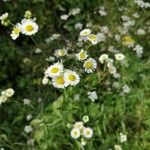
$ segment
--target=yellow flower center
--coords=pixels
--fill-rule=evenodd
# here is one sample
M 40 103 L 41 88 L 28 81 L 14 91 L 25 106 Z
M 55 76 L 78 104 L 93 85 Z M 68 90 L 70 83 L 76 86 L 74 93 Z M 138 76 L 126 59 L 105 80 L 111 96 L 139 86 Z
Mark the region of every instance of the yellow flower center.
M 86 135 L 90 135 L 90 131 L 86 131 Z
M 80 54 L 80 58 L 83 59 L 87 56 L 86 55 L 85 52 L 81 52 Z
M 64 50 L 59 50 L 58 54 L 61 56 L 64 56 L 65 54 Z
M 96 40 L 96 36 L 95 35 L 91 35 L 90 37 L 89 35 L 89 40 L 93 41 Z
M 20 33 L 20 29 L 18 28 L 14 28 L 13 30 L 14 34 L 19 34 Z
M 77 131 L 74 131 L 74 134 L 75 136 L 79 134 L 78 133 Z
M 134 40 L 129 36 L 124 36 L 123 39 L 124 42 L 129 43 L 134 43 Z
M 55 67 L 51 69 L 51 73 L 57 73 L 59 70 L 60 69 Z
M 58 76 L 56 80 L 56 83 L 60 85 L 63 85 L 65 83 L 64 78 L 63 76 Z
M 73 74 L 71 74 L 68 76 L 68 80 L 73 81 L 75 81 L 76 78 L 75 77 Z
M 94 68 L 93 67 L 93 63 L 90 61 L 89 61 L 85 63 L 85 68 L 90 69 Z
M 27 30 L 25 31 L 32 32 L 34 29 L 32 25 L 27 25 L 25 29 Z

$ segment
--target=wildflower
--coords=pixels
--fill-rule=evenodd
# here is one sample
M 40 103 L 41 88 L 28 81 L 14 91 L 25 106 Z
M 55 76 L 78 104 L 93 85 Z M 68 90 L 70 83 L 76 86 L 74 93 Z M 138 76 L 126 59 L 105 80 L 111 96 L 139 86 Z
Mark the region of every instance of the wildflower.
M 84 137 L 88 139 L 92 138 L 93 134 L 93 130 L 91 128 L 87 127 L 88 128 L 84 128 L 83 133 Z
M 127 136 L 125 134 L 121 133 L 120 134 L 120 142 L 122 143 L 127 141 Z
M 46 77 L 44 77 L 42 80 L 42 84 L 46 85 L 47 83 L 48 85 L 49 79 Z
M 77 29 L 81 30 L 83 26 L 84 25 L 80 23 L 76 23 L 74 26 L 76 30 Z
M 80 130 L 77 128 L 73 128 L 71 131 L 71 137 L 74 139 L 76 139 L 80 137 Z
M 45 70 L 45 75 L 48 77 L 54 77 L 58 76 L 62 73 L 63 69 L 63 64 L 58 62 L 59 63 L 56 63 L 47 68 L 46 72 Z
M 68 86 L 68 83 L 65 81 L 64 76 L 62 73 L 61 75 L 57 76 L 52 79 L 52 83 L 54 87 L 59 88 L 64 88 Z
M 78 84 L 80 80 L 80 78 L 78 74 L 74 71 L 70 70 L 68 70 L 64 73 L 64 77 L 65 81 L 66 82 L 70 85 L 74 86 Z
M 111 65 L 107 68 L 109 68 L 109 72 L 112 74 L 116 73 L 116 71 L 117 71 L 115 66 Z
M 99 57 L 99 61 L 103 64 L 103 63 L 108 61 L 108 55 L 107 54 L 103 54 Z
M 77 122 L 74 124 L 74 128 L 78 128 L 80 131 L 83 127 L 83 122 Z
M 7 101 L 7 97 L 5 95 L 1 95 L 0 98 L 0 105 L 5 102 Z
M 67 49 L 63 48 L 64 49 L 59 49 L 55 50 L 54 55 L 57 57 L 61 57 L 67 55 Z
M 33 131 L 33 130 L 32 126 L 28 125 L 26 127 L 25 125 L 24 131 L 27 133 L 29 133 Z
M 38 54 L 42 52 L 43 51 L 39 48 L 36 48 L 35 51 L 36 54 Z
M 97 62 L 94 60 L 96 59 L 90 58 L 88 59 L 84 62 L 83 66 L 85 70 L 85 72 L 90 73 L 92 73 L 97 67 Z
M 117 150 L 122 150 L 121 146 L 119 145 L 114 145 L 114 149 Z
M 24 105 L 30 105 L 31 101 L 29 99 L 25 98 L 24 100 L 23 98 Z
M 115 56 L 116 60 L 120 61 L 124 59 L 125 57 L 123 54 L 119 53 L 117 54 L 115 54 Z
M 21 21 L 22 27 L 21 32 L 26 35 L 30 36 L 33 35 L 38 32 L 39 27 L 37 27 L 39 26 L 35 23 L 36 22 L 31 19 L 24 19 Z
M 5 26 L 8 26 L 9 22 L 10 24 L 10 19 L 9 21 L 8 16 L 9 14 L 7 12 L 5 13 L 0 16 L 1 24 Z
M 98 97 L 96 91 L 94 91 L 86 93 L 88 94 L 88 98 L 93 102 L 98 99 Z
M 134 52 L 135 50 L 138 57 L 142 57 L 143 51 L 143 47 L 139 45 L 136 45 L 133 49 Z
M 30 114 L 26 116 L 26 120 L 28 120 L 28 121 L 32 119 L 32 115 Z
M 57 33 L 53 34 L 49 37 L 50 38 L 45 39 L 45 41 L 48 45 L 51 41 L 58 39 L 61 35 Z
M 94 45 L 98 43 L 98 41 L 97 36 L 93 34 L 91 34 L 86 38 Z
M 138 29 L 137 32 L 138 35 L 145 35 L 146 33 L 145 34 L 145 30 L 141 29 Z
M 7 88 L 9 89 L 5 90 L 4 94 L 8 99 L 8 97 L 12 97 L 14 94 L 14 90 L 11 88 Z
M 81 9 L 79 8 L 74 8 L 69 11 L 69 15 L 73 15 L 74 16 L 80 13 Z
M 91 31 L 91 30 L 87 28 L 88 29 L 85 29 L 80 32 L 80 36 L 85 37 L 89 35 L 90 35 Z
M 82 118 L 84 123 L 87 123 L 89 120 L 89 116 L 88 115 L 84 115 L 86 116 L 82 116 L 84 117 Z
M 63 20 L 67 20 L 69 16 L 66 14 L 62 15 L 59 17 Z
M 82 49 L 77 55 L 76 53 L 76 55 L 79 61 L 80 59 L 81 61 L 86 59 L 88 57 L 87 52 Z
M 80 97 L 80 96 L 81 95 L 78 94 L 74 95 L 74 100 L 77 100 L 78 101 Z
M 29 11 L 26 11 L 24 16 L 26 19 L 30 19 L 32 16 L 32 12 L 28 10 Z
M 136 42 L 131 38 L 133 37 L 128 36 L 124 36 L 123 39 L 123 44 L 129 47 L 133 47 L 134 46 L 134 42 Z
M 86 144 L 86 142 L 84 138 L 81 138 L 81 145 L 85 146 Z
M 131 90 L 128 85 L 125 85 L 121 88 L 123 89 L 123 93 L 129 93 Z
M 13 29 L 11 33 L 11 36 L 13 40 L 16 40 L 18 38 L 21 31 L 21 24 L 19 23 L 17 23 L 15 27 Z

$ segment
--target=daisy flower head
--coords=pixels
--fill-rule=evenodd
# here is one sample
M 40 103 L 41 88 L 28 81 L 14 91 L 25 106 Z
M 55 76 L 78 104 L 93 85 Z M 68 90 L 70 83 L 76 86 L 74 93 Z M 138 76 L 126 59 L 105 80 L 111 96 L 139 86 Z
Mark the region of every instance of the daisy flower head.
M 63 48 L 64 49 L 59 49 L 55 50 L 54 55 L 57 57 L 62 57 L 66 55 L 67 55 L 67 49 Z
M 86 59 L 88 57 L 87 52 L 82 49 L 79 53 L 76 54 L 76 57 L 79 58 L 77 59 L 81 61 Z
M 122 38 L 123 42 L 122 42 L 125 46 L 132 47 L 133 47 L 135 42 L 131 36 L 125 36 Z
M 87 59 L 84 63 L 83 66 L 85 70 L 86 71 L 84 72 L 91 73 L 97 68 L 97 63 L 95 59 L 91 58 Z
M 30 36 L 33 35 L 38 32 L 39 27 L 38 26 L 35 22 L 34 20 L 30 19 L 23 19 L 21 22 L 22 26 L 22 30 L 21 30 L 23 34 Z
M 88 29 L 84 29 L 80 32 L 80 36 L 83 37 L 87 37 L 89 34 L 90 36 L 91 30 L 87 28 Z
M 74 86 L 78 84 L 80 82 L 80 78 L 78 74 L 74 71 L 70 70 L 67 70 L 64 74 L 64 78 L 66 82 L 70 85 Z
M 84 127 L 83 124 L 83 122 L 77 122 L 74 124 L 74 128 L 76 128 L 80 130 Z
M 93 45 L 97 44 L 98 42 L 97 36 L 94 34 L 90 34 L 87 38 Z
M 15 93 L 13 89 L 12 88 L 8 88 L 7 91 L 6 89 L 4 94 L 8 99 L 8 97 L 12 97 L 14 94 Z
M 88 128 L 84 128 L 83 133 L 84 137 L 88 139 L 92 138 L 93 134 L 93 130 L 91 128 L 87 127 Z
M 54 65 L 49 66 L 45 72 L 45 76 L 50 77 L 54 77 L 58 76 L 62 73 L 63 69 L 64 68 L 62 63 L 58 62 L 56 63 L 52 64 Z
M 64 78 L 64 74 L 60 74 L 62 75 L 57 76 L 52 79 L 52 85 L 56 88 L 62 88 L 63 89 L 68 86 L 68 84 L 65 80 Z
M 80 130 L 77 128 L 73 128 L 71 131 L 71 137 L 74 139 L 76 139 L 80 137 Z
M 108 59 L 109 59 L 107 54 L 102 54 L 99 58 L 100 63 L 102 63 L 103 65 L 103 63 L 108 61 Z
M 126 57 L 121 53 L 117 53 L 119 54 L 115 54 L 115 56 L 116 60 L 120 61 L 124 59 Z
M 4 20 L 7 19 L 9 14 L 7 12 L 5 13 L 0 16 L 0 20 Z
M 20 23 L 17 23 L 13 29 L 10 36 L 11 36 L 13 40 L 16 40 L 19 36 L 21 31 L 21 27 L 22 27 Z

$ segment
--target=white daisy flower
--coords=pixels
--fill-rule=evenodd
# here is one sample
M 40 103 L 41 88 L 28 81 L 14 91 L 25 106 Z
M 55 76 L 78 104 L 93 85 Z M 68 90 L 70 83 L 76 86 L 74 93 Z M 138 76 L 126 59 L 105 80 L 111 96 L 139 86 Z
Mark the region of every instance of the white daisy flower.
M 120 61 L 124 59 L 125 57 L 123 54 L 119 53 L 117 54 L 115 54 L 115 56 L 116 60 Z
M 29 19 L 24 19 L 21 21 L 22 27 L 21 32 L 26 35 L 30 36 L 38 32 L 39 27 L 38 26 L 33 20 Z
M 84 115 L 82 119 L 84 123 L 90 122 L 89 121 L 89 117 L 90 116 L 86 115 L 85 116 Z
M 83 132 L 83 136 L 88 139 L 92 138 L 93 134 L 93 130 L 91 128 L 87 127 L 88 128 L 84 128 Z
M 89 35 L 90 35 L 91 31 L 91 30 L 87 28 L 88 29 L 85 29 L 80 32 L 80 36 L 85 37 Z
M 47 77 L 44 77 L 42 80 L 42 84 L 44 85 L 48 84 L 49 80 Z
M 18 38 L 21 31 L 21 24 L 19 23 L 17 23 L 15 27 L 13 29 L 10 36 L 11 36 L 13 40 L 16 40 Z
M 87 52 L 82 49 L 77 55 L 76 53 L 76 57 L 79 59 L 77 60 L 81 60 L 81 61 L 86 59 L 88 57 Z
M 67 70 L 64 74 L 64 78 L 66 82 L 70 85 L 74 86 L 78 84 L 80 82 L 80 78 L 78 74 L 74 71 L 70 70 Z
M 91 73 L 95 70 L 97 66 L 97 62 L 94 60 L 96 59 L 90 58 L 88 59 L 84 62 L 83 66 L 85 70 L 85 72 L 90 73 Z
M 64 88 L 68 86 L 68 83 L 65 81 L 64 76 L 62 73 L 61 75 L 57 76 L 52 79 L 52 85 L 56 88 Z
M 63 20 L 67 20 L 69 16 L 66 14 L 62 15 L 59 17 Z
M 77 128 L 73 128 L 71 131 L 71 137 L 74 139 L 76 139 L 80 137 L 80 130 Z
M 0 98 L 0 105 L 5 102 L 7 101 L 7 97 L 5 95 L 1 95 Z
M 24 106 L 25 105 L 30 105 L 31 101 L 27 98 L 23 99 Z
M 99 58 L 100 63 L 102 63 L 103 65 L 103 63 L 108 61 L 108 59 L 109 59 L 107 54 L 102 54 Z
M 84 127 L 83 124 L 83 122 L 77 122 L 74 124 L 74 128 L 76 128 L 80 130 Z
M 119 145 L 114 145 L 114 149 L 117 150 L 122 150 L 121 146 Z
M 26 127 L 25 125 L 24 131 L 27 133 L 29 133 L 33 131 L 33 130 L 32 126 L 28 125 Z
M 98 41 L 97 36 L 93 34 L 91 34 L 86 38 L 94 45 L 98 43 Z
M 62 73 L 63 69 L 63 64 L 59 62 L 57 63 L 56 63 L 47 68 L 46 72 L 45 70 L 45 75 L 48 77 L 54 77 L 58 76 Z
M 4 20 L 7 19 L 9 14 L 7 12 L 5 13 L 0 16 L 0 20 Z
M 4 93 L 7 98 L 10 97 L 12 97 L 14 94 L 14 90 L 11 88 L 7 88 L 9 89 L 5 90 L 5 93 Z
M 120 133 L 120 142 L 122 143 L 127 141 L 127 135 L 126 135 L 122 133 Z
M 116 72 L 117 70 L 115 66 L 113 66 L 113 63 L 111 66 L 110 64 L 108 68 L 110 69 L 108 69 L 111 74 L 117 73 Z
M 61 57 L 67 55 L 67 49 L 63 48 L 64 49 L 59 49 L 55 50 L 54 55 L 57 57 Z

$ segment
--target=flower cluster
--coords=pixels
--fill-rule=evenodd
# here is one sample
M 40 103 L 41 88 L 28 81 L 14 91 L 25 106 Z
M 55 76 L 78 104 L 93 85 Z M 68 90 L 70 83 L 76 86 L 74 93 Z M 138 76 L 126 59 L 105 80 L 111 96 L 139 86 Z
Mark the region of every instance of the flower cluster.
M 0 16 L 1 24 L 5 26 L 8 26 L 10 23 L 10 19 L 8 18 L 9 14 L 7 12 L 5 13 Z
M 45 77 L 43 79 L 43 84 L 47 84 L 49 80 L 48 81 L 48 77 L 51 77 L 52 79 L 52 85 L 57 88 L 64 88 L 70 85 L 73 86 L 77 85 L 79 83 L 80 79 L 79 75 L 74 71 L 73 70 L 65 69 L 64 68 L 63 64 L 59 62 L 55 63 L 53 65 L 49 66 L 45 72 Z
M 8 98 L 12 97 L 14 94 L 14 90 L 11 88 L 9 88 L 1 92 L 0 101 L 0 105 L 8 100 Z
M 24 17 L 25 18 L 21 20 L 21 23 L 16 23 L 16 25 L 12 24 L 8 18 L 8 13 L 3 14 L 0 18 L 2 25 L 5 25 L 6 26 L 10 24 L 13 26 L 12 29 L 11 33 L 10 35 L 13 40 L 15 40 L 19 37 L 20 33 L 21 33 L 28 36 L 35 35 L 33 34 L 37 33 L 39 28 L 36 22 L 35 23 L 36 19 L 37 18 L 30 18 L 32 17 L 32 13 L 30 11 L 26 11 Z
M 86 144 L 86 140 L 91 139 L 93 135 L 93 130 L 89 127 L 85 127 L 83 123 L 84 122 L 77 122 L 73 125 L 73 129 L 71 130 L 71 134 L 70 132 L 72 138 L 75 139 L 79 139 L 81 136 L 81 144 L 84 146 Z M 86 122 L 89 120 L 88 116 L 84 116 L 83 119 L 87 121 Z

